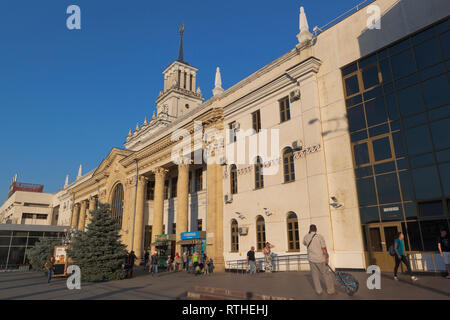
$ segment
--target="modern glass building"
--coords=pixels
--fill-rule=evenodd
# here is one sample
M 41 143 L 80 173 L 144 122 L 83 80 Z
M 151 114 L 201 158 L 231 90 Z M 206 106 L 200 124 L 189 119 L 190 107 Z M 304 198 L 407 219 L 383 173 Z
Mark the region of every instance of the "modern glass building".
M 414 263 L 419 260 L 428 265 L 425 269 L 438 269 L 436 256 L 437 240 L 441 229 L 449 230 L 450 204 L 450 90 L 449 86 L 450 72 L 450 22 L 449 17 L 342 68 L 342 73 L 358 194 L 365 249 L 369 264 L 375 263 L 390 270 L 393 260 L 386 253 L 397 232 L 403 231 L 407 250 Z
M 47 238 L 62 239 L 65 235 L 65 231 L 63 231 L 69 227 L 59 226 L 27 225 L 0 224 L 0 271 L 5 270 L 10 270 L 19 269 L 21 266 L 29 264 L 26 255 L 26 251 L 34 246 L 35 243 L 41 238 Z

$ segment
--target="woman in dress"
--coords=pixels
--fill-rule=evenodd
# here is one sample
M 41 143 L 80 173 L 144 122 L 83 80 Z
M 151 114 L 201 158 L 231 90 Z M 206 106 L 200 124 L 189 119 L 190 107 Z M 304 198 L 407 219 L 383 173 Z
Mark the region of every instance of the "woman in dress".
M 274 248 L 274 245 L 271 245 L 268 241 L 265 246 L 263 252 L 264 252 L 265 264 L 265 272 L 272 272 L 273 268 L 272 261 L 272 256 L 271 249 Z

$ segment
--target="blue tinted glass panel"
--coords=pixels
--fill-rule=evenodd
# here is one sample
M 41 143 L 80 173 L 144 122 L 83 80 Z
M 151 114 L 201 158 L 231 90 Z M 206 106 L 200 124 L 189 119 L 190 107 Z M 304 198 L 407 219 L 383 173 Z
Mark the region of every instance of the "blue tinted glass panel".
M 423 91 L 424 98 L 427 108 L 432 108 L 441 105 L 450 103 L 450 89 L 447 76 L 445 74 L 438 77 L 422 82 L 421 86 Z
M 359 202 L 360 206 L 375 205 L 377 204 L 375 189 L 374 182 L 373 178 L 365 178 L 363 179 L 358 179 L 357 182 L 357 186 Z
M 379 222 L 378 207 L 366 207 L 364 208 L 360 208 L 361 220 L 362 224 L 372 223 Z
M 412 168 L 415 168 L 434 164 L 434 157 L 432 153 L 427 154 L 413 157 L 410 158 L 410 161 Z
M 416 154 L 424 153 L 433 151 L 432 150 L 431 140 L 430 136 L 429 131 L 426 125 L 425 126 L 421 126 L 413 128 L 408 129 L 405 131 L 406 135 L 406 141 L 408 153 L 411 155 Z
M 403 116 L 406 116 L 426 110 L 423 104 L 419 85 L 414 85 L 416 86 L 409 87 L 405 89 L 398 91 L 397 95 L 400 112 Z
M 409 172 L 405 171 L 401 172 L 399 172 L 399 175 L 402 192 L 403 199 L 404 201 L 413 200 L 413 197 L 412 184 Z
M 434 122 L 433 121 L 430 125 L 432 133 L 433 139 L 434 144 L 436 149 L 444 149 L 450 147 L 450 118 L 446 118 L 446 119 Z
M 378 193 L 379 200 L 380 204 L 383 203 L 392 203 L 401 201 L 397 178 L 397 175 L 394 173 L 390 174 L 382 175 L 376 177 L 376 181 Z
M 369 158 L 369 154 L 368 147 L 367 143 L 361 143 L 363 144 L 354 145 L 354 153 L 356 166 L 359 166 L 363 164 L 369 163 L 370 159 Z
M 358 106 L 348 110 L 348 111 L 349 130 L 352 131 L 350 132 L 357 131 L 366 127 L 364 116 L 364 112 L 361 104 L 360 106 Z
M 422 43 L 415 46 L 414 49 L 417 66 L 420 70 L 426 67 L 437 63 L 441 61 L 441 52 L 439 43 L 437 38 L 433 38 Z
M 424 200 L 438 198 L 442 197 L 441 193 L 438 174 L 435 166 L 428 167 L 415 169 L 412 170 L 413 182 L 417 201 L 418 200 Z
M 392 156 L 390 144 L 388 136 L 383 138 L 375 140 L 372 141 L 373 151 L 375 159 L 375 161 L 379 161 L 391 158 Z
M 411 50 L 406 50 L 406 51 L 391 57 L 391 62 L 393 74 L 395 79 L 408 75 L 416 71 L 416 69 L 413 57 Z
M 439 169 L 441 180 L 443 187 L 444 194 L 447 198 L 448 197 L 450 196 L 450 163 L 445 163 L 447 164 L 443 164 L 439 165 Z
M 383 97 L 379 97 L 379 98 L 372 100 L 368 102 L 365 102 L 365 107 L 367 119 L 368 127 L 378 124 L 382 123 L 387 121 L 387 117 L 385 109 L 384 101 Z

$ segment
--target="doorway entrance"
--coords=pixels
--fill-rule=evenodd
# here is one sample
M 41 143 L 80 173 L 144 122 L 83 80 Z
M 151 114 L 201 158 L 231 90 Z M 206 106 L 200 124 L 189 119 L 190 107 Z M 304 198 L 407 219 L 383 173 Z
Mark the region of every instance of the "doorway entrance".
M 389 253 L 389 247 L 394 243 L 397 233 L 402 231 L 401 222 L 390 222 L 388 223 L 380 223 L 370 224 L 365 226 L 367 238 L 367 242 L 369 252 L 367 256 L 369 265 L 378 265 L 383 272 L 392 272 L 394 268 L 395 264 L 394 258 Z

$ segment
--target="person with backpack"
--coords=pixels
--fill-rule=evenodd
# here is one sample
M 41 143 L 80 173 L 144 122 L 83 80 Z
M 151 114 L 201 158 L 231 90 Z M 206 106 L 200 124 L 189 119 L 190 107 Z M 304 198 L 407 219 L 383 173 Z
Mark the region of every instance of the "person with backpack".
M 398 233 L 394 242 L 394 243 L 389 249 L 390 254 L 394 256 L 395 261 L 394 274 L 394 278 L 395 280 L 399 280 L 397 275 L 397 271 L 400 264 L 403 262 L 407 268 L 408 273 L 413 281 L 417 281 L 419 279 L 418 278 L 412 275 L 412 273 L 409 261 L 405 254 L 405 249 L 404 236 L 402 232 L 398 232 Z
M 336 295 L 337 293 L 334 286 L 334 279 L 332 275 L 328 269 L 329 257 L 326 246 L 325 239 L 321 235 L 317 233 L 317 229 L 316 225 L 312 224 L 309 229 L 309 233 L 304 237 L 303 243 L 307 248 L 308 258 L 310 266 L 311 274 L 313 282 L 317 295 L 322 295 L 322 289 L 320 281 L 321 276 L 325 281 L 327 289 L 327 293 L 330 295 Z

